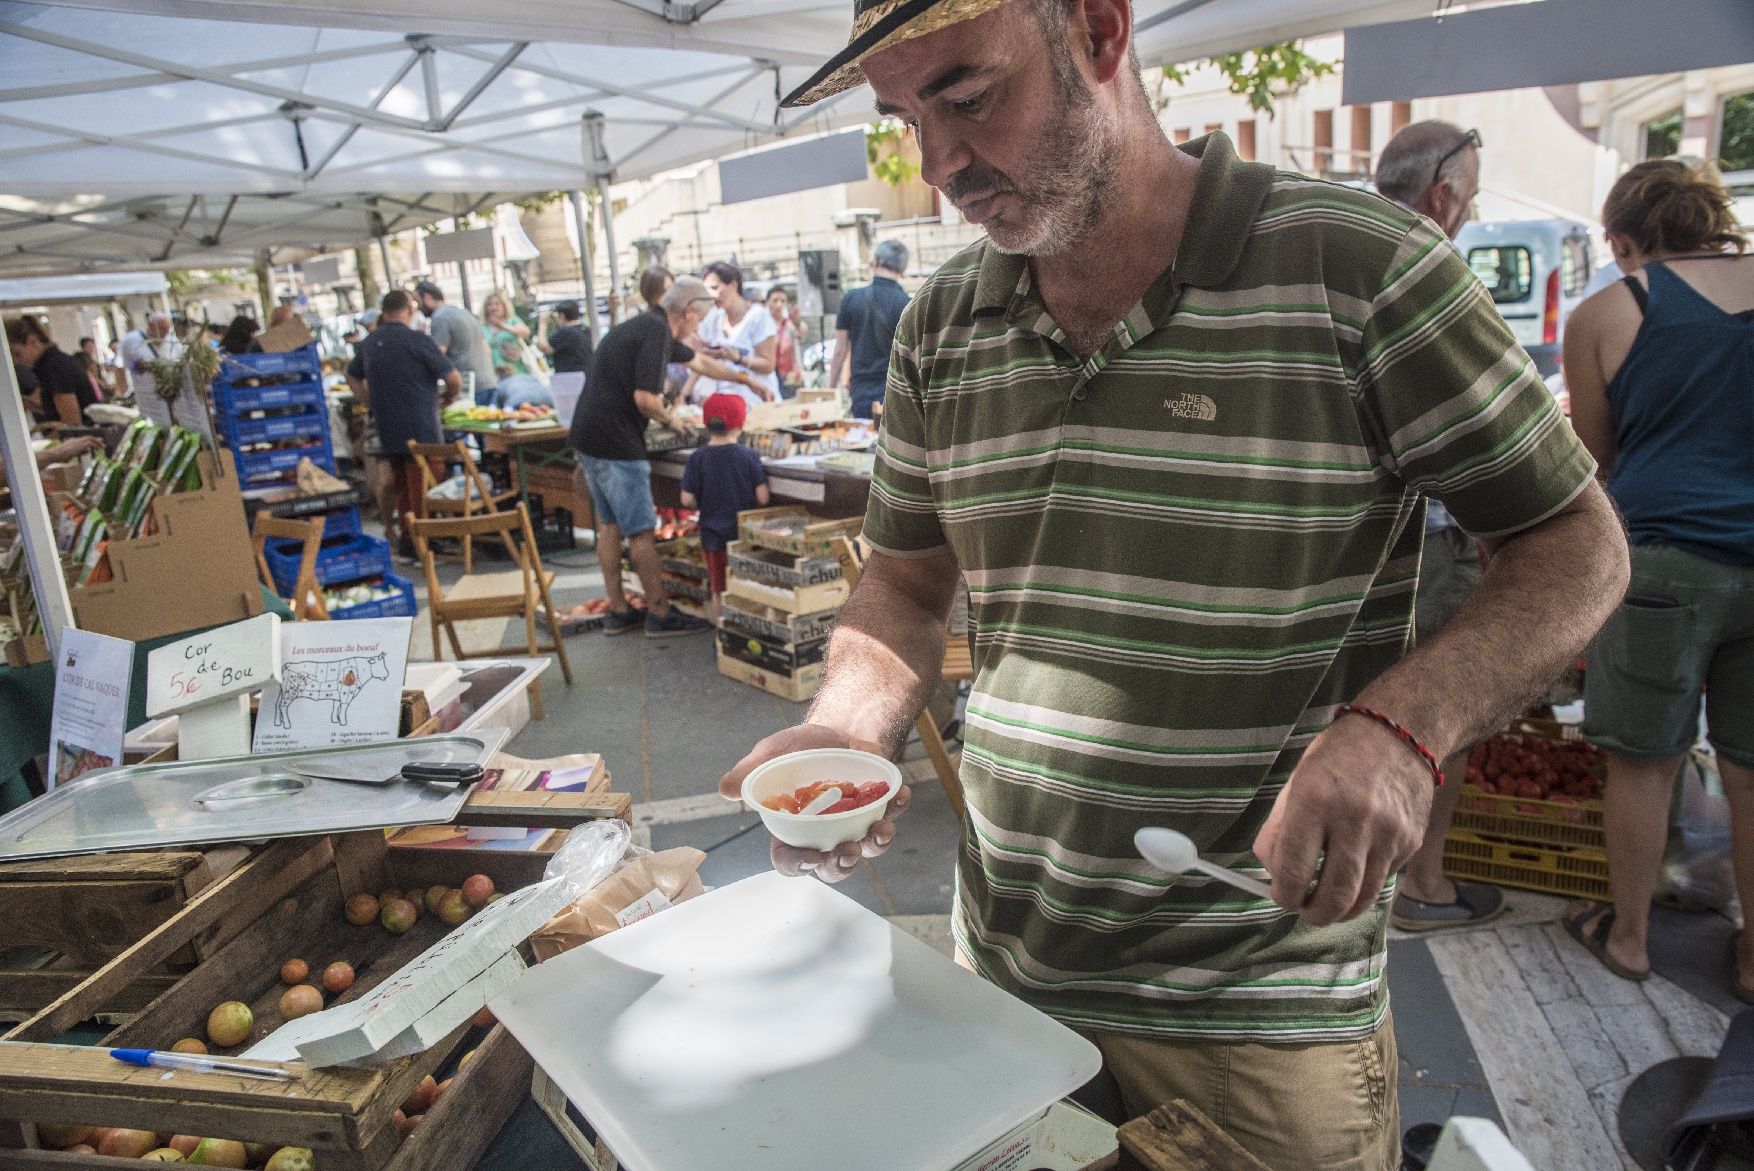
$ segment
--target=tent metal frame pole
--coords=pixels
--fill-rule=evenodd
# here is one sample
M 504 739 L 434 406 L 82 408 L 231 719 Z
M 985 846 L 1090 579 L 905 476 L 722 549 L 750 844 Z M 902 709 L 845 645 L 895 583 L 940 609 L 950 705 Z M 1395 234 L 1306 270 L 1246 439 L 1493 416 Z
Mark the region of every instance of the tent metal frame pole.
M 584 311 L 589 335 L 592 339 L 594 349 L 601 340 L 600 325 L 595 305 L 594 275 L 591 254 L 591 243 L 583 210 L 583 200 L 581 191 L 574 189 L 568 193 L 577 237 L 584 295 Z
M 77 626 L 62 569 L 51 516 L 29 440 L 29 422 L 12 362 L 0 362 L 0 440 L 26 560 L 30 568 L 32 587 L 51 661 L 57 660 L 63 631 Z
M 584 150 L 589 170 L 594 175 L 604 233 L 610 286 L 608 301 L 612 324 L 619 324 L 621 317 L 620 297 L 622 286 L 614 234 L 611 198 L 609 188 L 612 168 L 604 140 L 604 117 L 600 112 L 590 111 L 583 116 Z
M 391 290 L 398 288 L 391 262 L 391 254 L 388 247 L 387 236 L 381 234 L 376 237 L 381 262 L 384 269 L 386 293 Z

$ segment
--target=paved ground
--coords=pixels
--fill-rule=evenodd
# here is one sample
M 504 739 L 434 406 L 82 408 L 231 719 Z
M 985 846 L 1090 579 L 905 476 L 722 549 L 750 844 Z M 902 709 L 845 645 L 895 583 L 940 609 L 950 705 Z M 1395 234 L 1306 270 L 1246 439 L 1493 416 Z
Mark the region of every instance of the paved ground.
M 1732 1001 L 1725 971 L 1730 925 L 1719 916 L 1659 913 L 1655 929 L 1660 979 L 1641 990 L 1609 976 L 1555 927 L 1563 901 L 1512 891 L 1513 914 L 1485 931 L 1439 938 L 1396 938 L 1390 945 L 1390 984 L 1401 1056 L 1400 1093 L 1403 1126 L 1465 1114 L 1498 1120 L 1540 1168 L 1631 1166 L 1613 1130 L 1613 1109 L 1630 1077 L 1667 1056 L 1715 1053 Z M 586 634 L 567 639 L 576 682 L 568 689 L 554 668 L 543 679 L 548 718 L 529 727 L 509 747 L 525 758 L 585 750 L 603 753 L 619 790 L 630 793 L 654 848 L 689 845 L 709 851 L 702 877 L 716 886 L 758 873 L 768 867 L 767 842 L 754 815 L 738 812 L 714 796 L 717 779 L 758 739 L 801 718 L 803 709 L 716 674 L 710 635 L 660 642 Z M 959 828 L 916 742 L 903 763 L 919 784 L 895 848 L 843 885 L 845 893 L 941 947 L 946 947 L 952 861 Z M 482 1166 L 565 1168 L 578 1165 L 539 1113 L 526 1109 Z M 601 594 L 601 581 L 588 552 L 548 558 L 560 577 L 560 604 Z M 425 636 L 416 631 L 416 658 Z

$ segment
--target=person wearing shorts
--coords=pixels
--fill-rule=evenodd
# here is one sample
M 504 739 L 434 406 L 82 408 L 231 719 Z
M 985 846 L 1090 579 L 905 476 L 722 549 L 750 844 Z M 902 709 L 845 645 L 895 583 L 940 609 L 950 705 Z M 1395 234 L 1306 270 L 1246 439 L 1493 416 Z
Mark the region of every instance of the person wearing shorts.
M 721 598 L 727 587 L 728 544 L 736 538 L 739 513 L 768 504 L 770 497 L 765 469 L 757 453 L 738 442 L 746 415 L 746 403 L 737 395 L 714 394 L 703 403 L 703 418 L 711 435 L 709 444 L 692 452 L 683 476 L 681 494 L 682 506 L 698 510 L 700 538 L 709 574 L 712 622 L 719 624 Z
M 666 364 L 677 361 L 716 378 L 736 381 L 746 375 L 715 360 L 696 354 L 679 340 L 696 332 L 714 298 L 697 278 L 677 279 L 655 307 L 610 329 L 596 350 L 584 393 L 575 412 L 568 438 L 590 491 L 597 524 L 597 552 L 611 609 L 604 617 L 607 636 L 630 632 L 639 621 L 622 587 L 621 558 L 624 544 L 645 592 L 645 637 L 662 638 L 708 631 L 712 625 L 674 609 L 663 587 L 654 537 L 657 517 L 651 491 L 645 436 L 647 420 L 657 422 L 686 437 L 688 426 L 669 414 L 662 396 Z
M 1602 212 L 1605 235 L 1626 277 L 1579 305 L 1566 329 L 1565 365 L 1575 428 L 1607 474 L 1607 489 L 1622 512 L 1631 546 L 1630 588 L 1592 646 L 1586 671 L 1584 734 L 1608 755 L 1604 823 L 1612 905 L 1583 904 L 1566 915 L 1566 929 L 1613 973 L 1633 981 L 1649 978 L 1648 914 L 1667 842 L 1668 812 L 1679 766 L 1697 739 L 1701 699 L 1730 811 L 1737 887 L 1743 907 L 1754 906 L 1754 416 L 1748 394 L 1754 383 L 1754 262 L 1722 184 L 1677 160 L 1652 160 L 1633 166 L 1611 189 Z M 1754 1003 L 1754 949 L 1745 930 L 1735 942 L 1734 994 Z

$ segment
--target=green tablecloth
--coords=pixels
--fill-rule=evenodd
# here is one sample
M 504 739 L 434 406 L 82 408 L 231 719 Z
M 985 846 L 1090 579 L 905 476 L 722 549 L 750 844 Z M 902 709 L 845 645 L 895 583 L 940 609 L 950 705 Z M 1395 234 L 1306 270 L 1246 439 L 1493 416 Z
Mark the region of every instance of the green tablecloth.
M 0 814 L 12 810 L 38 794 L 27 785 L 24 770 L 29 763 L 48 753 L 54 690 L 54 672 L 49 662 L 22 668 L 0 666 Z M 137 643 L 133 664 L 127 724 L 131 729 L 143 722 L 146 661 L 150 651 L 198 632 L 192 631 Z M 289 620 L 293 617 L 287 605 L 271 591 L 262 590 L 265 609 Z

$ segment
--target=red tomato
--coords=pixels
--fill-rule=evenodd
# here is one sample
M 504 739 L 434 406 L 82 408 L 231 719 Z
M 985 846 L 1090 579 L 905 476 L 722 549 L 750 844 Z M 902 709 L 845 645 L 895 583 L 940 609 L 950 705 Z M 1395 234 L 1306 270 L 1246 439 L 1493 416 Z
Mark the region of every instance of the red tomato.
M 855 800 L 848 798 L 843 798 L 823 811 L 824 814 L 834 814 L 849 811 L 858 808 L 858 804 Z
M 861 806 L 880 799 L 886 796 L 889 786 L 884 782 L 868 782 L 857 786 L 856 798 Z

